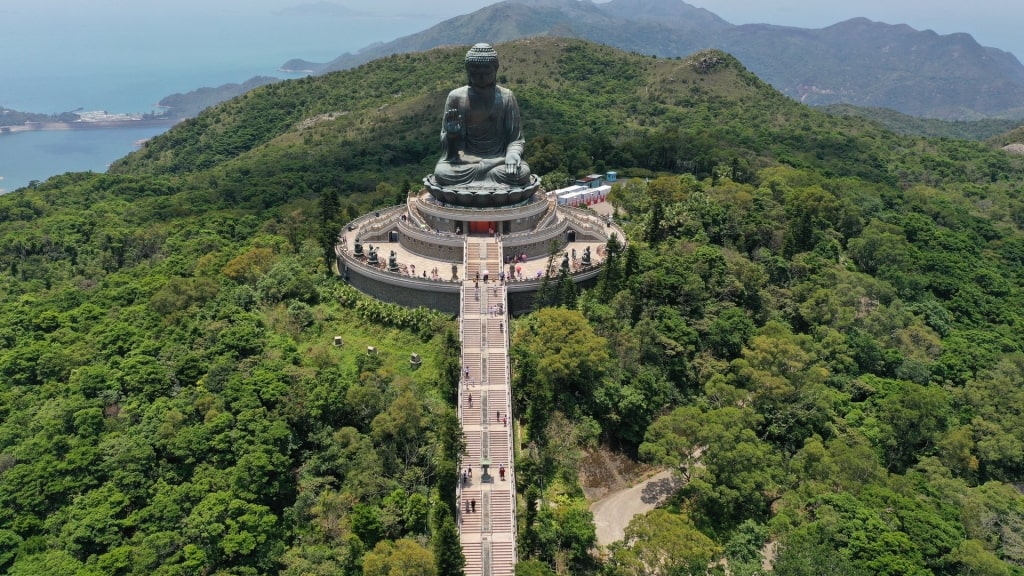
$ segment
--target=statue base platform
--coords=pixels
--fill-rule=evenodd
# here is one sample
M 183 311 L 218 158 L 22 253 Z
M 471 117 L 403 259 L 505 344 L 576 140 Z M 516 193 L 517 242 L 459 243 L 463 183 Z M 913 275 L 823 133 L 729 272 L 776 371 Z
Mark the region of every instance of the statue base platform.
M 546 277 L 558 277 L 566 265 L 573 281 L 586 287 L 596 282 L 606 255 L 603 250 L 613 233 L 624 244 L 624 232 L 607 217 L 611 210 L 607 205 L 586 209 L 559 205 L 555 196 L 544 192 L 538 185 L 538 192 L 516 203 L 497 207 L 456 205 L 439 200 L 428 187 L 408 196 L 405 204 L 372 212 L 355 219 L 341 229 L 335 249 L 339 274 L 356 288 L 379 299 L 411 307 L 424 306 L 450 314 L 459 314 L 465 281 L 472 292 L 478 274 L 481 279 L 489 274 L 492 281 L 504 275 L 504 289 L 508 296 L 508 312 L 514 315 L 532 310 L 532 297 L 543 285 Z M 394 263 L 375 254 L 381 248 L 396 254 Z M 375 262 L 355 255 L 370 253 L 370 245 Z
M 539 178 L 535 175 L 531 175 L 528 183 L 521 186 L 508 186 L 484 182 L 453 186 L 445 186 L 438 183 L 433 175 L 428 175 L 423 181 L 426 190 L 437 200 L 443 203 L 461 207 L 498 208 L 518 204 L 531 198 L 541 187 Z

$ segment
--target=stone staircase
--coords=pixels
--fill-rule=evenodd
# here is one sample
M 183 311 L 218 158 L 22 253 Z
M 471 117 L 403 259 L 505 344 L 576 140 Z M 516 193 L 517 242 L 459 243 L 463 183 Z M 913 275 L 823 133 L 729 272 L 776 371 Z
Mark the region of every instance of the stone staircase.
M 459 517 L 458 522 L 466 565 L 466 576 L 513 576 L 516 560 L 515 475 L 512 454 L 512 419 L 509 413 L 511 393 L 507 338 L 507 304 L 505 288 L 499 281 L 501 246 L 492 238 L 467 237 L 465 270 L 466 274 L 462 288 L 461 325 L 463 377 L 459 398 L 459 414 L 466 441 L 466 453 L 461 464 L 461 471 L 472 470 L 472 477 L 458 480 Z M 489 464 L 488 477 L 483 474 L 483 463 Z M 499 472 L 499 464 L 505 467 L 504 481 Z M 489 281 L 482 280 L 484 270 L 489 271 Z

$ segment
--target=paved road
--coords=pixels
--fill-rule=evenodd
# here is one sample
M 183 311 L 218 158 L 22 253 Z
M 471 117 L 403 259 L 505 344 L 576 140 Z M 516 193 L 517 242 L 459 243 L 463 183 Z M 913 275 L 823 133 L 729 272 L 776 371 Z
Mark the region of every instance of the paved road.
M 598 545 L 606 546 L 623 538 L 625 528 L 634 516 L 651 510 L 677 491 L 682 485 L 681 479 L 669 470 L 661 472 L 634 486 L 612 493 L 591 505 L 590 509 L 594 516 Z

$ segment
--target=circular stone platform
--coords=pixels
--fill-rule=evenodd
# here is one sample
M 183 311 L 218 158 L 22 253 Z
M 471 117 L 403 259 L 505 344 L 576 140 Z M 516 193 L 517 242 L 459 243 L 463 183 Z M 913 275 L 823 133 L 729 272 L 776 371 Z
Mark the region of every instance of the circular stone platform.
M 606 258 L 605 247 L 611 235 L 616 234 L 620 245 L 625 246 L 625 236 L 622 230 L 608 218 L 589 210 L 559 205 L 555 197 L 542 192 L 516 205 L 497 208 L 462 207 L 440 202 L 425 189 L 408 198 L 406 204 L 364 215 L 346 225 L 339 235 L 336 251 L 338 273 L 359 290 L 381 300 L 412 307 L 424 306 L 452 314 L 459 314 L 459 296 L 462 282 L 473 274 L 475 265 L 467 262 L 467 242 L 485 239 L 495 248 L 493 276 L 505 271 L 510 313 L 521 313 L 531 309 L 533 294 L 541 287 L 545 275 L 558 276 L 562 262 L 568 259 L 572 279 L 579 284 L 588 285 L 595 282 Z M 378 265 L 369 265 L 367 255 L 371 244 L 379 252 Z M 397 271 L 390 270 L 389 259 L 392 250 L 395 254 Z M 584 252 L 591 254 L 590 263 L 584 263 Z M 363 256 L 355 255 L 358 241 Z
M 464 207 L 499 208 L 519 203 L 529 199 L 540 189 L 540 179 L 535 175 L 531 175 L 529 184 L 523 186 L 511 187 L 504 185 L 481 183 L 475 183 L 452 187 L 443 186 L 437 183 L 433 174 L 422 179 L 426 189 L 437 200 L 447 204 Z

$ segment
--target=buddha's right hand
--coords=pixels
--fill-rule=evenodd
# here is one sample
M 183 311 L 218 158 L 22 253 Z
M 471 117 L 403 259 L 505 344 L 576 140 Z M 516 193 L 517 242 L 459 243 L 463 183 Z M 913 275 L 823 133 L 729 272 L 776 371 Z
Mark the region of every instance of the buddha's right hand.
M 449 139 L 455 139 L 461 137 L 462 127 L 462 118 L 458 108 L 449 108 L 446 112 L 444 118 L 444 129 L 446 134 Z

